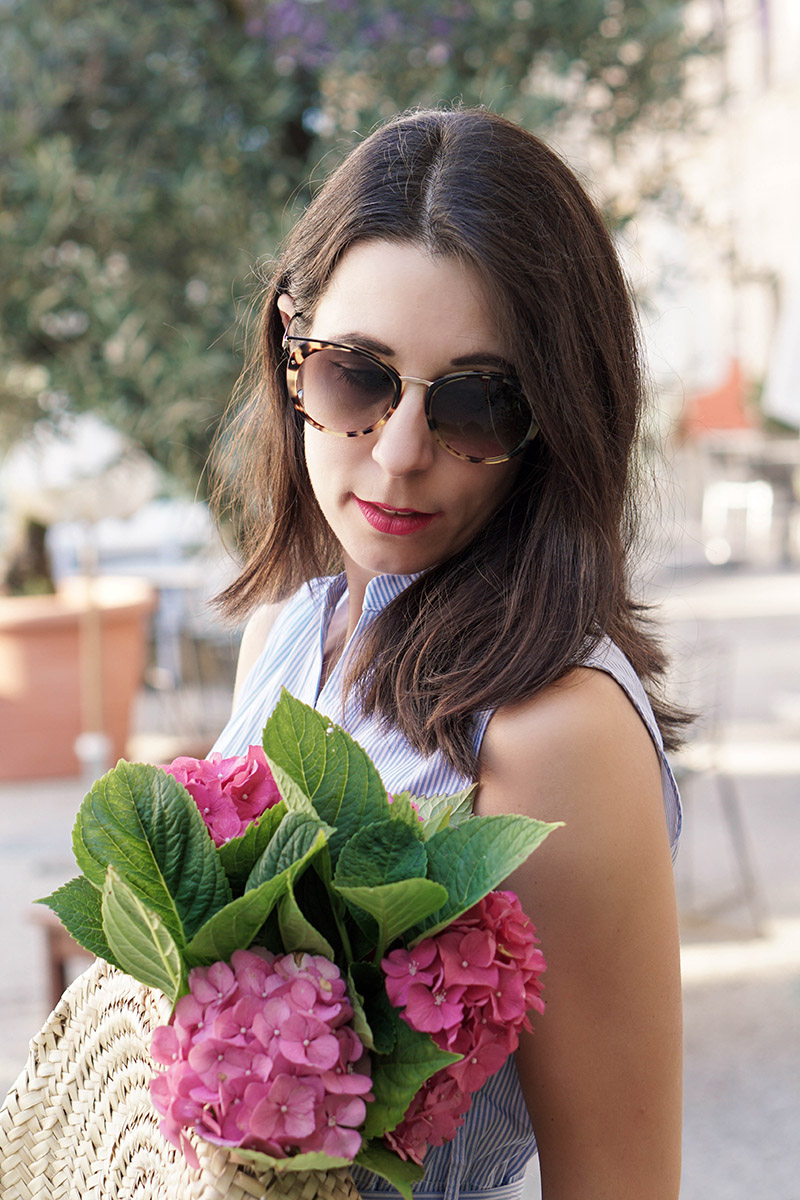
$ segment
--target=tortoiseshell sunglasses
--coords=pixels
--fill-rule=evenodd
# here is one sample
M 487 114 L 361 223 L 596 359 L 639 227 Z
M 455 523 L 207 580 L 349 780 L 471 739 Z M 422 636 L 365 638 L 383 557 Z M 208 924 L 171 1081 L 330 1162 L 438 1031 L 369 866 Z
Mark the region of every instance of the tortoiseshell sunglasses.
M 470 462 L 491 464 L 504 462 L 521 452 L 539 431 L 534 414 L 517 380 L 501 374 L 483 371 L 466 371 L 449 374 L 432 381 L 401 375 L 374 354 L 352 346 L 286 334 L 283 343 L 288 352 L 286 374 L 288 391 L 295 408 L 313 428 L 341 437 L 358 437 L 370 434 L 385 424 L 400 403 L 404 383 L 416 383 L 426 386 L 425 412 L 429 428 L 441 445 L 452 454 Z

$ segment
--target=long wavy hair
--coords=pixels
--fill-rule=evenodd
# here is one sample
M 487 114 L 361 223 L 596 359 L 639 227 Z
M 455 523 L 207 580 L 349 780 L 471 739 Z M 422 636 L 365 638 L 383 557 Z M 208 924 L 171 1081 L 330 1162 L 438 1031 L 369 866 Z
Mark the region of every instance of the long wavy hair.
M 360 143 L 322 187 L 291 233 L 263 293 L 254 358 L 241 382 L 240 403 L 223 438 L 227 461 L 218 490 L 241 515 L 244 564 L 239 577 L 219 598 L 225 612 L 239 619 L 261 602 L 286 597 L 309 579 L 341 568 L 341 551 L 314 498 L 305 464 L 302 421 L 287 398 L 278 295 L 287 291 L 309 323 L 341 256 L 356 242 L 379 238 L 421 246 L 434 255 L 454 256 L 477 272 L 507 334 L 516 371 L 536 413 L 541 433 L 527 448 L 513 492 L 468 546 L 423 574 L 378 616 L 348 662 L 348 685 L 357 688 L 364 710 L 401 731 L 423 754 L 439 749 L 465 776 L 477 773 L 472 733 L 475 714 L 531 697 L 581 663 L 604 632 L 618 643 L 647 687 L 668 748 L 676 743 L 685 717 L 659 695 L 665 660 L 642 609 L 631 597 L 626 564 L 634 530 L 633 465 L 643 399 L 634 307 L 605 223 L 572 172 L 540 139 L 496 114 L 480 109 L 414 111 L 397 117 Z

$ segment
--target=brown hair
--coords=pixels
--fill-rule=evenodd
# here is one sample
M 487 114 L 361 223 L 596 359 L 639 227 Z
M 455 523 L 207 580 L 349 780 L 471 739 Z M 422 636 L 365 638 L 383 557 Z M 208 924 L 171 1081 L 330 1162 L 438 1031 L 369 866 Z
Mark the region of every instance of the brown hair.
M 498 115 L 481 109 L 412 111 L 393 120 L 358 145 L 317 195 L 289 237 L 262 301 L 258 350 L 233 454 L 241 455 L 233 485 L 246 518 L 246 562 L 240 576 L 219 598 L 228 614 L 241 616 L 263 600 L 283 598 L 313 576 L 340 569 L 340 550 L 313 496 L 305 466 L 302 423 L 286 396 L 277 295 L 287 290 L 308 321 L 343 253 L 355 242 L 375 237 L 420 244 L 436 254 L 455 256 L 479 273 L 509 338 L 514 363 L 542 430 L 525 453 L 513 493 L 467 547 L 423 574 L 376 618 L 349 664 L 348 683 L 357 687 L 365 710 L 400 730 L 423 754 L 439 749 L 465 775 L 477 770 L 471 732 L 475 714 L 530 697 L 580 663 L 604 632 L 615 640 L 651 691 L 664 671 L 664 658 L 629 590 L 625 563 L 633 532 L 632 463 L 643 398 L 633 306 L 607 229 L 573 173 L 541 140 Z M 654 708 L 669 747 L 674 743 L 683 715 L 653 695 Z

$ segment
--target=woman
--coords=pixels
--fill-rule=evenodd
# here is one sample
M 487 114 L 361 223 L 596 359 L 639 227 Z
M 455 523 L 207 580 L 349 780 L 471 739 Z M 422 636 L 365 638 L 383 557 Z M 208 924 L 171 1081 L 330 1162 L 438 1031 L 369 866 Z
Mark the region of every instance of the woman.
M 400 117 L 366 139 L 330 179 L 293 231 L 264 298 L 260 354 L 237 445 L 239 499 L 251 528 L 246 565 L 223 599 L 230 614 L 252 613 L 243 641 L 234 714 L 216 749 L 235 754 L 257 739 L 282 686 L 343 724 L 374 758 L 388 789 L 448 794 L 477 779 L 476 813 L 520 813 L 565 823 L 509 882 L 536 923 L 548 963 L 545 1012 L 516 1055 L 481 1091 L 454 1143 L 428 1151 L 422 1195 L 519 1197 L 526 1163 L 538 1148 L 544 1200 L 675 1200 L 679 1185 L 681 1034 L 678 941 L 670 854 L 679 831 L 679 800 L 661 743 L 673 739 L 681 716 L 649 696 L 663 671 L 663 660 L 628 594 L 625 559 L 631 525 L 632 455 L 642 400 L 632 308 L 615 254 L 602 222 L 573 175 L 539 140 L 490 112 L 421 111 Z M 361 1177 L 365 1197 L 392 1191 L 380 1180 Z

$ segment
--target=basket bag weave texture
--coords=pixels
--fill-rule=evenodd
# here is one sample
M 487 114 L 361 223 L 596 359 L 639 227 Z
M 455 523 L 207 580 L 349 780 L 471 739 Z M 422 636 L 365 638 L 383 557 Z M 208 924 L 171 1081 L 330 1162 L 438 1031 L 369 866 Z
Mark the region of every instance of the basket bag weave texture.
M 171 1007 L 166 997 L 98 959 L 67 991 L 30 1047 L 28 1062 L 0 1111 L 0 1197 L 4 1200 L 256 1200 L 285 1197 L 295 1200 L 358 1200 L 358 1193 L 347 1170 L 274 1173 L 237 1162 L 233 1152 L 190 1135 L 201 1166 L 194 1170 L 158 1130 L 158 1115 L 150 1100 L 149 1085 L 154 1068 L 148 1051 L 153 1028 L 169 1020 Z

